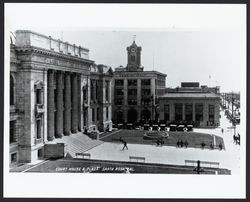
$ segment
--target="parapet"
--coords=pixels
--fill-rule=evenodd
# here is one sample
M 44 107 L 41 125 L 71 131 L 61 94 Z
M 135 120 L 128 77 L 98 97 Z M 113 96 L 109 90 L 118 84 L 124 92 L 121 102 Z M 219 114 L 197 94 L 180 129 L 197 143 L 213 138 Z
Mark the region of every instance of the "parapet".
M 16 38 L 15 45 L 19 47 L 32 46 L 48 50 L 57 52 L 63 54 L 69 55 L 86 59 L 89 59 L 89 49 L 79 46 L 74 45 L 76 44 L 69 44 L 68 42 L 64 42 L 59 39 L 55 39 L 50 36 L 46 36 L 38 33 L 27 30 L 18 30 L 14 33 L 16 33 Z

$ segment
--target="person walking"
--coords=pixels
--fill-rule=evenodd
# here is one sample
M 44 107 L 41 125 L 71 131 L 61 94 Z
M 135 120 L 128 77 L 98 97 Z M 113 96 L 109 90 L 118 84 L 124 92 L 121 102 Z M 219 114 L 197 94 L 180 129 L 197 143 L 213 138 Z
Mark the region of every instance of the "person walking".
M 224 133 L 224 129 L 222 127 L 221 129 L 221 133 L 223 134 Z
M 127 142 L 125 141 L 123 141 L 123 145 L 124 145 L 122 150 L 124 150 L 126 148 L 128 151 Z

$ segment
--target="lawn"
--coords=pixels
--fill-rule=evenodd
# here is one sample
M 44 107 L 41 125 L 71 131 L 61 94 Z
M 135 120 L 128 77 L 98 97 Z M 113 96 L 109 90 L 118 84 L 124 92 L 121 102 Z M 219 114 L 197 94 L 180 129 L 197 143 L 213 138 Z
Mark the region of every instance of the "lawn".
M 213 139 L 214 137 L 212 136 L 215 136 L 216 141 L 216 145 L 222 144 L 222 148 L 225 149 L 223 138 L 211 134 L 192 132 L 171 132 L 171 131 L 167 133 L 169 133 L 169 137 L 168 138 L 164 138 L 164 142 L 163 147 L 164 145 L 171 146 L 177 146 L 177 142 L 178 140 L 187 141 L 188 143 L 188 147 L 201 147 L 201 143 L 203 142 L 207 145 L 206 146 L 205 148 L 209 148 L 210 143 L 214 141 Z M 105 142 L 120 142 L 119 140 L 120 136 L 124 140 L 129 144 L 143 144 L 156 145 L 156 140 L 147 140 L 143 139 L 143 135 L 147 132 L 146 131 L 140 130 L 127 130 L 123 129 L 113 134 L 104 136 L 101 140 Z

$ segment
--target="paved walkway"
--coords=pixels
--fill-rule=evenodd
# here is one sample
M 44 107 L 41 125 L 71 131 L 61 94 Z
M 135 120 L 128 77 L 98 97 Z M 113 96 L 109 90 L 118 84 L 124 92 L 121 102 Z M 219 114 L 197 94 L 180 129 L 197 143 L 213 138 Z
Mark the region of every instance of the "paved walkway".
M 231 126 L 229 122 L 226 118 L 222 110 L 221 115 L 221 127 L 220 128 L 212 129 L 194 129 L 195 132 L 201 132 L 213 134 L 223 137 L 226 150 L 218 151 L 220 150 L 212 150 L 196 148 L 178 148 L 171 146 L 167 146 L 159 147 L 152 145 L 128 144 L 128 150 L 122 150 L 123 145 L 119 143 L 108 143 L 106 142 L 88 151 L 91 155 L 92 159 L 114 160 L 125 161 L 129 161 L 129 156 L 138 156 L 145 157 L 147 163 L 162 163 L 169 164 L 184 165 L 186 160 L 199 160 L 204 161 L 219 162 L 221 168 L 227 168 L 231 170 L 233 174 L 239 174 L 240 170 L 240 152 L 239 145 L 235 145 L 233 142 L 233 130 L 226 128 Z M 224 132 L 222 135 L 221 128 L 224 128 Z

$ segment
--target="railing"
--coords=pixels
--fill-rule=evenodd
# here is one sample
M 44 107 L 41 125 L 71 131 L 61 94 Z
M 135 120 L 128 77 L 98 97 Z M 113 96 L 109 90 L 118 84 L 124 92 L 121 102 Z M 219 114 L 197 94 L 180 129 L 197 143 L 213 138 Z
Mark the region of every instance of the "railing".
M 129 156 L 130 161 L 133 162 L 143 162 L 144 164 L 145 160 L 145 157 L 131 156 Z
M 91 158 L 91 154 L 87 153 L 75 153 L 76 158 L 81 158 L 86 159 L 86 158 L 90 159 Z
M 204 161 L 200 161 L 200 166 L 203 167 L 215 168 L 219 168 L 219 162 L 214 162 Z M 185 160 L 185 165 L 188 166 L 188 165 L 191 166 L 197 166 L 197 161 L 193 160 Z

